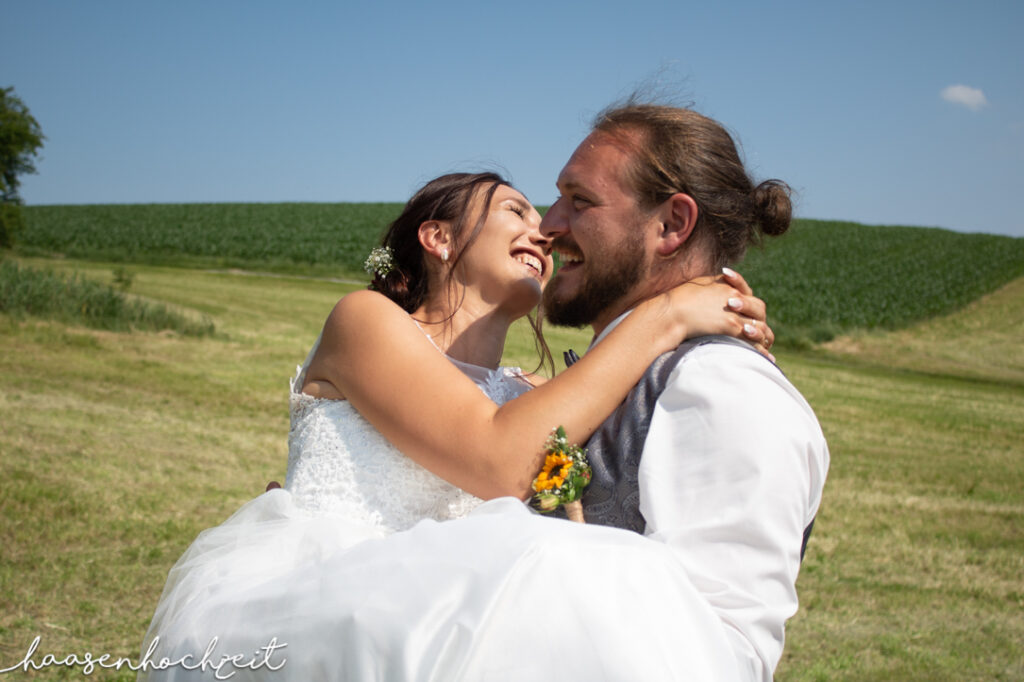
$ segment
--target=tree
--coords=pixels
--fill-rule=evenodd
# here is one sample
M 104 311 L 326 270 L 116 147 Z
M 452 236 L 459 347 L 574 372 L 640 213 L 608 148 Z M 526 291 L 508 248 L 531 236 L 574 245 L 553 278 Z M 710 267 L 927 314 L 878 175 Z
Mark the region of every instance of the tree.
M 20 175 L 36 172 L 34 162 L 38 151 L 43 145 L 44 136 L 38 123 L 23 102 L 15 93 L 13 87 L 0 88 L 0 247 L 11 247 L 14 234 L 22 225 L 21 207 L 22 201 L 18 193 Z

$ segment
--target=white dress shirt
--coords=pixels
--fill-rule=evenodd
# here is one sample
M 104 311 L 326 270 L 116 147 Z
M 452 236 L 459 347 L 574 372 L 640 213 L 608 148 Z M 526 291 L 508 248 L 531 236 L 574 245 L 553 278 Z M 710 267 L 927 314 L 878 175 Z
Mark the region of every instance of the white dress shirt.
M 783 374 L 764 358 L 744 348 L 726 344 L 706 344 L 687 353 L 674 370 L 654 409 L 639 468 L 640 510 L 646 522 L 645 534 L 676 549 L 690 579 L 720 618 L 737 655 L 739 666 L 754 680 L 771 680 L 783 648 L 785 621 L 797 611 L 796 585 L 803 533 L 818 511 L 829 462 L 827 446 L 813 410 Z M 622 315 L 595 340 L 596 344 L 626 315 Z

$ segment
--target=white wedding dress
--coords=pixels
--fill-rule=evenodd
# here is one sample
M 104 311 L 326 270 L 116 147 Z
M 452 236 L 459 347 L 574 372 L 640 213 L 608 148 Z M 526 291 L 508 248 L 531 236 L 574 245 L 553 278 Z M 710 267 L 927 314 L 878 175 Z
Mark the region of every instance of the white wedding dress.
M 628 531 L 540 517 L 512 497 L 484 502 L 438 478 L 398 452 L 346 401 L 316 399 L 301 393 L 306 364 L 292 381 L 288 472 L 285 489 L 272 490 L 251 501 L 221 525 L 203 532 L 171 570 L 141 651 L 154 663 L 165 657 L 172 663 L 163 669 L 140 673 L 140 680 L 222 679 L 292 681 L 337 680 L 415 682 L 550 679 L 571 680 L 735 680 L 736 663 L 718 618 L 686 577 L 669 548 Z M 498 404 L 528 389 L 511 369 L 490 370 L 453 361 Z M 206 654 L 208 670 L 193 669 Z M 230 655 L 237 661 L 213 666 Z

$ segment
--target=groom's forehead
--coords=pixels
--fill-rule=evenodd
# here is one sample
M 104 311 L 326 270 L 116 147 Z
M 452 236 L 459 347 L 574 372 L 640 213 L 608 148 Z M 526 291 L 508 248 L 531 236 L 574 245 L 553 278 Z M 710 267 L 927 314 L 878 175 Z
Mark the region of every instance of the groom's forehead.
M 632 150 L 627 140 L 622 139 L 617 135 L 595 132 L 581 142 L 559 174 L 557 185 L 561 191 L 584 190 L 598 191 L 611 190 L 625 191 L 628 187 L 625 170 L 631 159 Z

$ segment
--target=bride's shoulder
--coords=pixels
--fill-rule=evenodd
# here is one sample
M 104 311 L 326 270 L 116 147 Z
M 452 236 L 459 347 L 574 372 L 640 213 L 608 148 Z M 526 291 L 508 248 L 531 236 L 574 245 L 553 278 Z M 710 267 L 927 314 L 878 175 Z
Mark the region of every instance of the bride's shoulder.
M 369 312 L 375 314 L 386 313 L 405 314 L 401 307 L 381 293 L 367 289 L 352 292 L 342 297 L 334 307 L 331 315 L 349 316 L 363 314 Z
M 433 350 L 426 338 L 417 328 L 409 315 L 402 308 L 382 294 L 368 290 L 360 290 L 348 294 L 339 300 L 328 316 L 323 329 L 321 348 L 334 353 L 356 352 L 362 354 L 373 353 L 385 349 L 404 348 L 415 349 L 423 342 L 427 349 Z
M 369 290 L 360 290 L 348 294 L 341 298 L 335 305 L 327 319 L 325 329 L 333 327 L 337 329 L 348 328 L 355 326 L 363 329 L 398 323 L 408 324 L 408 315 L 402 308 L 382 294 Z

